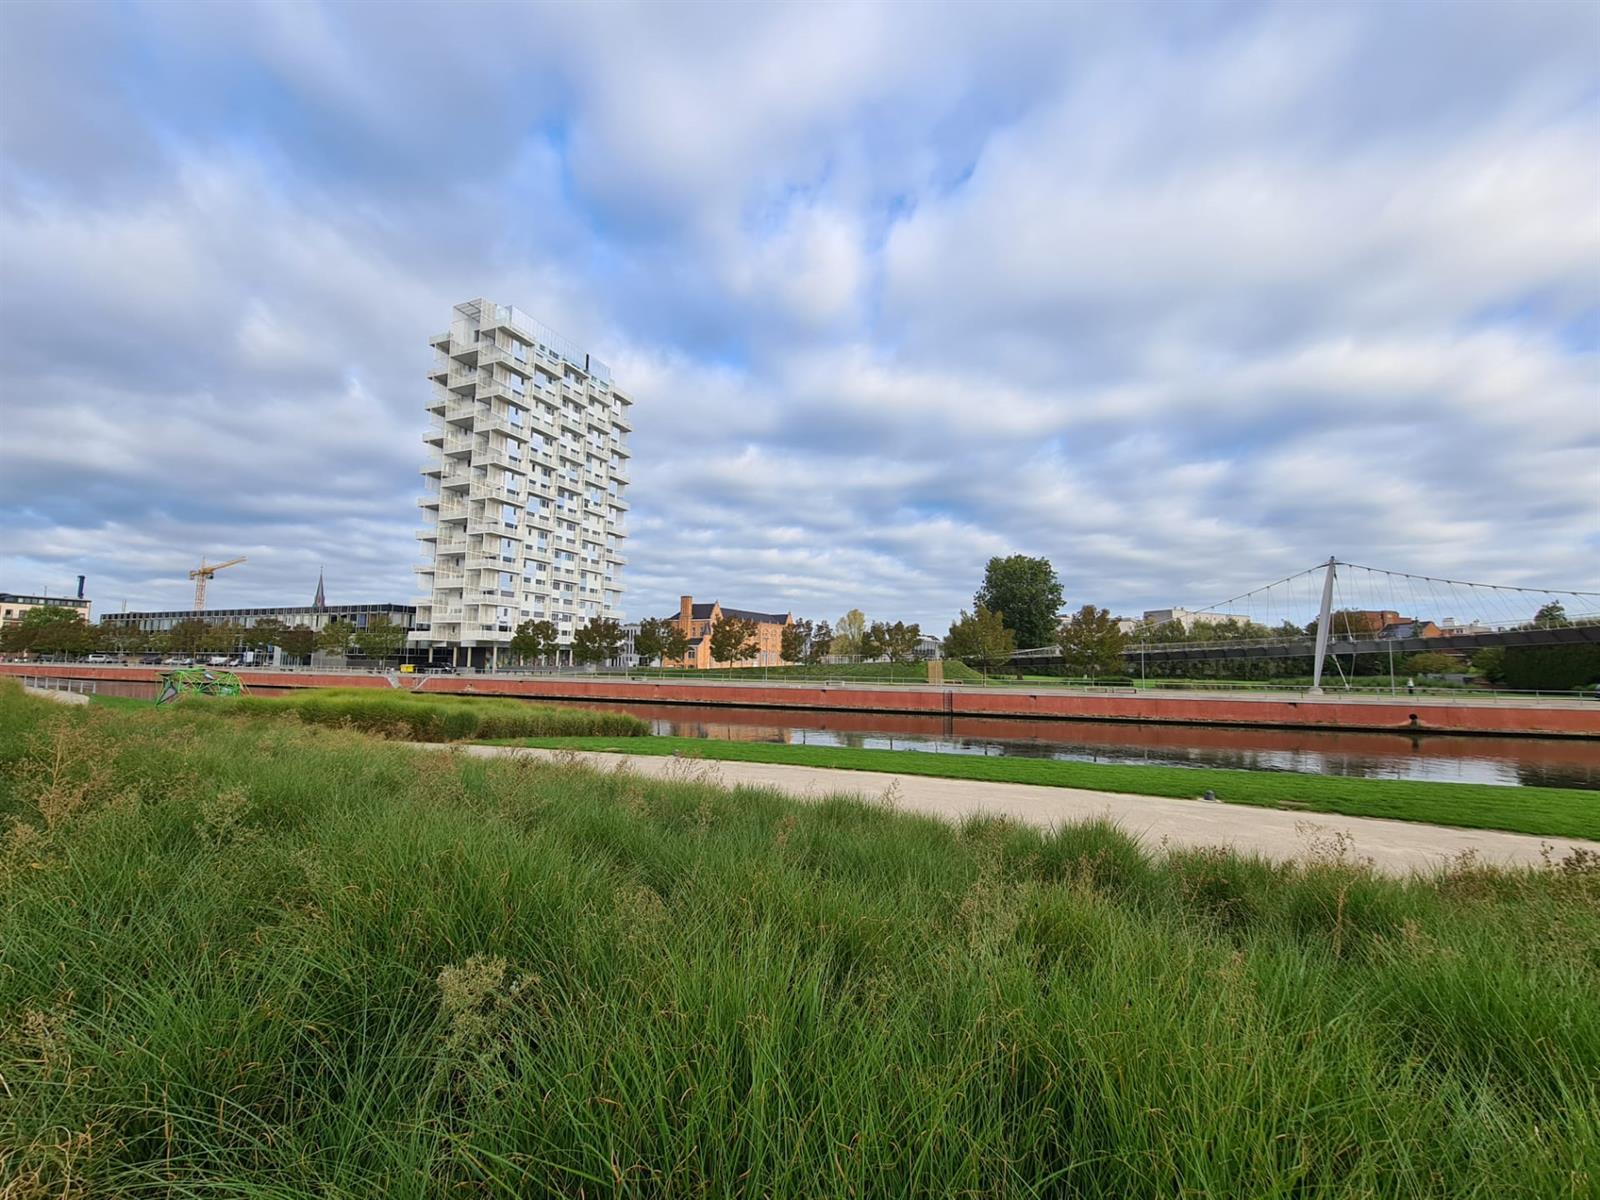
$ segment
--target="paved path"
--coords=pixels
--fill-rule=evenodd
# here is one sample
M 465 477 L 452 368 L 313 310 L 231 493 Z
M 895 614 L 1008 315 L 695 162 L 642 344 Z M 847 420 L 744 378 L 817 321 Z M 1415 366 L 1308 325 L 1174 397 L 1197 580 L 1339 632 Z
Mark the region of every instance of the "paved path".
M 643 776 L 683 778 L 687 769 L 697 777 L 731 786 L 772 787 L 802 800 L 847 795 L 879 800 L 889 793 L 898 808 L 956 821 L 974 814 L 1000 815 L 1041 827 L 1100 817 L 1109 818 L 1153 848 L 1226 845 L 1280 862 L 1325 852 L 1345 837 L 1349 855 L 1370 860 L 1377 870 L 1396 876 L 1437 867 L 1465 852 L 1474 852 L 1480 861 L 1499 864 L 1538 864 L 1548 846 L 1558 858 L 1579 847 L 1600 853 L 1600 842 L 1445 827 L 1415 822 L 1280 810 L 1048 786 L 974 781 L 784 765 L 585 752 L 576 757 L 606 771 L 622 766 Z M 515 755 L 554 758 L 558 752 L 510 747 L 464 746 L 465 753 L 482 756 Z

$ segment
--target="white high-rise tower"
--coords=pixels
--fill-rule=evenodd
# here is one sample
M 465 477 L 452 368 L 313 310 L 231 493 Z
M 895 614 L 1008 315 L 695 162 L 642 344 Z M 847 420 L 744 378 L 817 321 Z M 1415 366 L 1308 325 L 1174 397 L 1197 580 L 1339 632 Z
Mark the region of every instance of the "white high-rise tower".
M 555 623 L 561 643 L 569 645 L 574 630 L 595 616 L 617 617 L 620 610 L 631 400 L 613 386 L 608 368 L 524 313 L 480 299 L 454 306 L 451 329 L 430 339 L 437 358 L 429 371 L 432 389 L 424 497 L 419 500 L 427 524 L 418 532 L 425 558 L 416 569 L 423 585 L 411 643 L 439 658 L 465 665 L 495 665 L 522 620 L 547 619 Z

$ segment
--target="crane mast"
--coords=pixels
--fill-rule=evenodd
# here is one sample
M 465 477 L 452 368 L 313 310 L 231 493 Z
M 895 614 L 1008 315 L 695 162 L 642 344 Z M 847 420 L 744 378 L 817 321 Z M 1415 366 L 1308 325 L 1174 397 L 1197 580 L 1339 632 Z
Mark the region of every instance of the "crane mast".
M 207 584 L 217 571 L 246 561 L 245 556 L 239 556 L 224 562 L 208 565 L 203 557 L 198 568 L 189 572 L 187 576 L 195 581 L 194 611 L 199 612 L 204 610 Z

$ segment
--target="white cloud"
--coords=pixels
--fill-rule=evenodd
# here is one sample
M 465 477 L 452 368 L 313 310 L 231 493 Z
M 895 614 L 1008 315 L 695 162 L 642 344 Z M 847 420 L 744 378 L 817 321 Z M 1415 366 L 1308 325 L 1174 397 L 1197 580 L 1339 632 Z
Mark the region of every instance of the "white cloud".
M 1600 188 L 1592 10 L 1582 5 L 1321 7 L 955 5 L 927 8 L 915 22 L 893 6 L 413 6 L 380 23 L 357 5 L 155 7 L 144 22 L 104 21 L 79 42 L 56 8 L 13 5 L 0 22 L 27 21 L 35 62 L 0 35 L 1 267 L 0 585 L 33 590 L 86 572 L 100 595 L 180 607 L 198 553 L 249 553 L 228 587 L 241 602 L 300 597 L 320 564 L 351 599 L 410 596 L 427 337 L 470 295 L 511 301 L 592 347 L 637 397 L 628 610 L 666 611 L 681 592 L 832 618 L 850 606 L 939 626 L 969 599 L 987 557 L 1012 551 L 1049 554 L 1068 581 L 1068 600 L 1121 607 L 1214 601 L 1337 552 L 1362 561 L 1484 578 L 1596 586 L 1600 544 Z

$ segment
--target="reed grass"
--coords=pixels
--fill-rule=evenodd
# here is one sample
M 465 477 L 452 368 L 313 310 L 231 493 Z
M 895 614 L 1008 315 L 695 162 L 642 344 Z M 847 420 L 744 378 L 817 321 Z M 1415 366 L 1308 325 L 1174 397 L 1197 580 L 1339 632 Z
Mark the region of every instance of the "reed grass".
M 251 720 L 266 714 L 291 714 L 308 723 L 346 727 L 405 740 L 440 742 L 474 739 L 583 736 L 636 737 L 649 734 L 649 724 L 637 717 L 614 712 L 540 705 L 526 701 L 502 697 L 415 693 L 404 689 L 315 689 L 280 697 L 241 697 L 221 702 L 218 710 Z M 196 703 L 214 703 L 203 698 Z
M 1426 880 L 1382 880 L 1327 847 L 1314 861 L 1286 868 L 1223 852 L 1148 854 L 1116 830 L 1095 823 L 1044 833 L 988 820 L 955 828 L 862 802 L 793 803 L 769 792 L 722 788 L 705 762 L 661 783 L 567 765 L 412 751 L 356 732 L 231 715 L 220 705 L 156 712 L 56 708 L 0 688 L 0 1170 L 0 1194 L 136 1197 L 447 1196 L 1590 1197 L 1600 1175 L 1600 873 L 1585 859 L 1507 873 L 1463 863 Z

